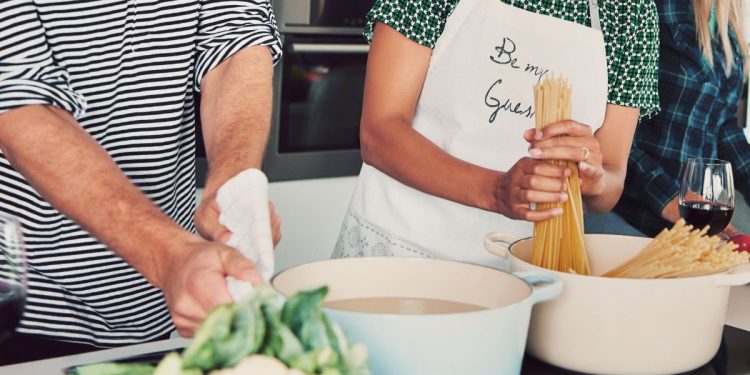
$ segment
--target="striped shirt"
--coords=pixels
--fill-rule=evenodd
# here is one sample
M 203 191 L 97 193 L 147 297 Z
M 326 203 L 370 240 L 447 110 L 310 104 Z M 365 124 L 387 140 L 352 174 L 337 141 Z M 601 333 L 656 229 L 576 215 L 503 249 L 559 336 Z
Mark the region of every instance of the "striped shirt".
M 253 45 L 268 45 L 275 63 L 282 52 L 269 0 L 5 0 L 0 3 L 0 113 L 29 104 L 51 104 L 71 112 L 83 127 L 110 155 L 131 181 L 169 216 L 187 230 L 194 231 L 193 216 L 195 208 L 195 150 L 193 93 L 200 90 L 201 78 L 222 61 L 242 48 Z M 112 346 L 145 341 L 164 335 L 174 329 L 161 292 L 148 283 L 138 272 L 43 199 L 0 153 L 0 212 L 18 217 L 22 223 L 27 249 L 29 275 L 27 304 L 18 332 L 101 346 Z

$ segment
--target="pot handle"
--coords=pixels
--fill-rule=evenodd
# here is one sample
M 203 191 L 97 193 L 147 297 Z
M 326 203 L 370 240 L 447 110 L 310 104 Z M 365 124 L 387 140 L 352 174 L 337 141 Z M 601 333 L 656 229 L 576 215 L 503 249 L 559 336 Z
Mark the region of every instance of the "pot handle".
M 736 267 L 727 273 L 723 274 L 716 275 L 715 285 L 720 287 L 727 286 L 739 286 L 744 285 L 750 283 L 750 265 L 745 265 Z
M 511 245 L 515 242 L 519 240 L 519 238 L 513 235 L 504 233 L 490 233 L 485 236 L 484 242 L 484 246 L 487 251 L 506 260 L 511 256 L 509 250 Z
M 514 272 L 513 274 L 527 282 L 532 286 L 532 291 L 531 298 L 534 304 L 550 300 L 556 298 L 561 294 L 563 287 L 563 282 L 555 275 L 551 273 L 542 271 L 526 271 L 522 272 Z M 544 286 L 537 286 L 540 284 L 544 284 Z

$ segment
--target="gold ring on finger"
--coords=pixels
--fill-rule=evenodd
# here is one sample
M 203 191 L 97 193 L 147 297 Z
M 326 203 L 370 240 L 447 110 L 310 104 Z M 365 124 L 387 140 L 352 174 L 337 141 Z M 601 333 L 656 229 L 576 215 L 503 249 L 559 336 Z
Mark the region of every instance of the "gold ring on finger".
M 582 149 L 584 153 L 582 161 L 587 161 L 590 155 L 590 151 L 588 147 L 584 146 L 582 146 Z

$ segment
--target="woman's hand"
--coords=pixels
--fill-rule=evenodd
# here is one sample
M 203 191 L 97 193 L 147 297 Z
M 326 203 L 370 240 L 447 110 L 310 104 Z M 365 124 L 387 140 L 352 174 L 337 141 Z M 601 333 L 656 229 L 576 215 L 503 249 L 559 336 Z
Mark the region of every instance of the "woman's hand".
M 571 173 L 569 169 L 546 162 L 525 157 L 521 159 L 509 170 L 500 176 L 495 191 L 498 212 L 510 218 L 531 221 L 543 221 L 562 214 L 562 208 L 554 208 L 542 210 L 531 210 L 531 204 L 550 202 L 559 202 L 567 200 L 565 180 Z
M 531 143 L 529 150 L 531 157 L 538 160 L 565 160 L 577 163 L 581 180 L 581 189 L 582 195 L 597 196 L 605 190 L 605 170 L 603 166 L 603 158 L 598 141 L 595 137 L 591 127 L 571 120 L 566 120 L 546 126 L 542 131 L 538 132 L 534 129 L 529 130 L 524 133 L 524 138 Z

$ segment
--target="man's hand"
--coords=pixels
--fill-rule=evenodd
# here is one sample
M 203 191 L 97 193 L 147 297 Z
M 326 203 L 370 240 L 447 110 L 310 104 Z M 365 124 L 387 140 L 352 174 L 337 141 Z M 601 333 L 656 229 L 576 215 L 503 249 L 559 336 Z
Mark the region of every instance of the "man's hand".
M 196 227 L 201 236 L 206 239 L 213 241 L 218 241 L 225 244 L 231 236 L 231 232 L 227 228 L 220 224 L 219 219 L 220 212 L 216 198 L 216 194 L 210 194 L 204 197 L 196 211 L 195 218 Z M 281 239 L 280 217 L 275 212 L 274 204 L 269 202 L 269 211 L 271 222 L 274 248 L 276 247 Z
M 185 244 L 185 248 L 172 252 L 173 256 L 169 261 L 169 266 L 162 274 L 158 282 L 158 286 L 163 292 L 174 323 L 180 335 L 184 337 L 192 337 L 198 327 L 208 313 L 215 307 L 221 304 L 233 301 L 228 291 L 225 276 L 232 276 L 238 279 L 257 284 L 261 281 L 261 277 L 255 268 L 252 262 L 240 254 L 237 250 L 217 242 L 209 242 L 193 236 L 193 240 Z
M 231 236 L 231 232 L 219 222 L 220 211 L 215 193 L 208 196 L 204 195 L 195 213 L 195 222 L 198 233 L 204 238 L 211 241 L 217 241 L 225 244 Z
M 276 247 L 280 241 L 282 237 L 281 226 L 281 220 L 279 215 L 275 211 L 275 207 L 273 203 L 269 201 L 269 207 L 271 222 L 272 229 L 273 243 L 274 247 Z

